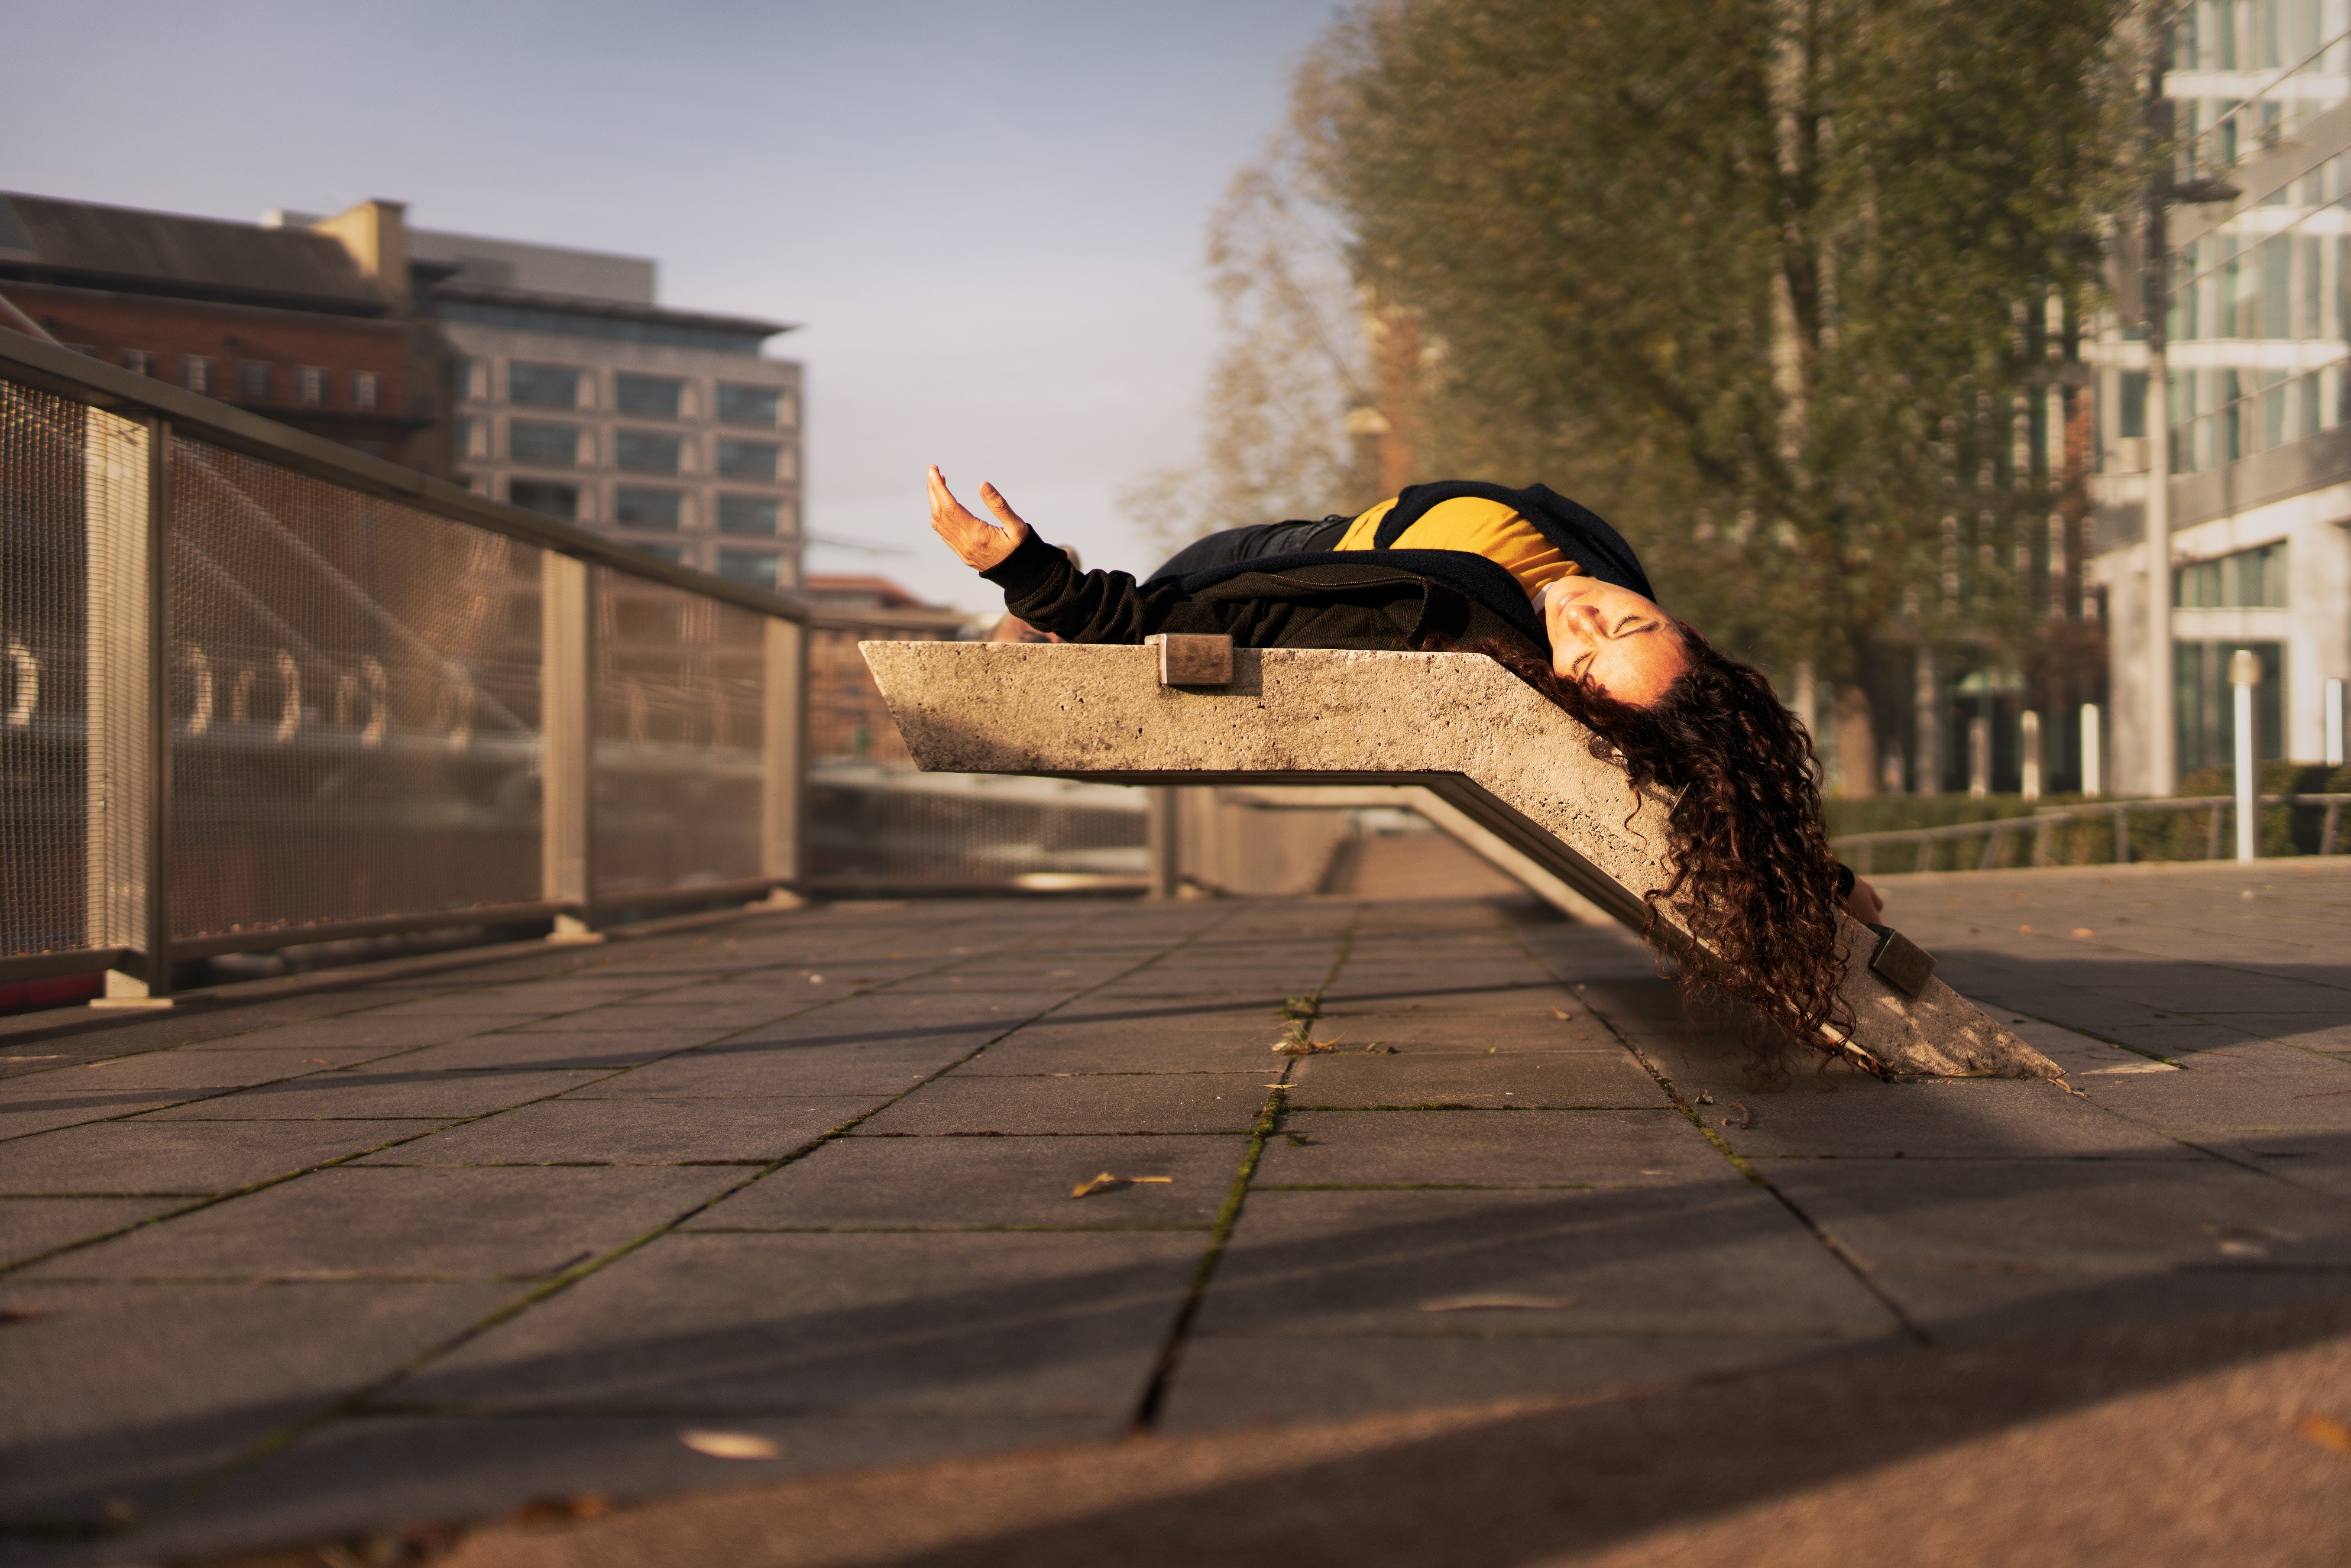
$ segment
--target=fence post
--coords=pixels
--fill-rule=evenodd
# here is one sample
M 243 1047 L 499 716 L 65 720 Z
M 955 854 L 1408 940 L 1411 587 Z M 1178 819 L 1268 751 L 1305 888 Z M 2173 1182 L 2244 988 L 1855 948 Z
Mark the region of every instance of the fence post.
M 1154 900 L 1172 900 L 1179 895 L 1181 889 L 1180 797 L 1176 786 L 1153 786 L 1147 789 L 1147 836 L 1149 868 L 1149 897 Z
M 2213 803 L 2209 809 L 2208 826 L 2207 860 L 2217 860 L 2220 856 L 2223 828 L 2224 815 L 2227 810 L 2226 801 Z
M 90 1004 L 101 1008 L 153 1008 L 172 1006 L 168 872 L 170 801 L 167 570 L 172 432 L 161 418 L 136 423 L 91 407 L 85 413 L 87 900 L 88 946 L 125 949 L 129 957 L 106 974 L 104 994 Z
M 2233 690 L 2235 795 L 2237 821 L 2237 861 L 2250 862 L 2259 857 L 2260 821 L 2257 750 L 2252 696 L 2261 675 L 2259 661 L 2249 650 L 2239 650 L 2231 654 L 2228 673 Z
M 542 896 L 575 906 L 556 915 L 550 942 L 594 942 L 601 939 L 590 925 L 589 904 L 593 895 L 593 656 L 591 568 L 584 561 L 549 550 L 542 557 L 541 737 Z
M 766 903 L 776 907 L 797 906 L 807 875 L 809 627 L 779 618 L 769 618 L 766 629 L 762 788 L 762 873 L 778 880 Z

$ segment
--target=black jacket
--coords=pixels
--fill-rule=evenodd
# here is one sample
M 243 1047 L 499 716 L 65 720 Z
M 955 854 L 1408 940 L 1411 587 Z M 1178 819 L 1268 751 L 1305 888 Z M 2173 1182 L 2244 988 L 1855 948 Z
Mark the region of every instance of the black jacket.
M 1080 643 L 1134 643 L 1155 632 L 1228 633 L 1239 645 L 1367 649 L 1422 648 L 1489 638 L 1516 639 L 1539 651 L 1548 647 L 1547 635 L 1523 590 L 1505 569 L 1482 557 L 1458 551 L 1395 550 L 1297 553 L 1244 561 L 1144 589 L 1127 572 L 1079 572 L 1061 551 L 1031 531 L 1009 557 L 982 575 L 1004 591 L 1008 611 L 1035 628 Z

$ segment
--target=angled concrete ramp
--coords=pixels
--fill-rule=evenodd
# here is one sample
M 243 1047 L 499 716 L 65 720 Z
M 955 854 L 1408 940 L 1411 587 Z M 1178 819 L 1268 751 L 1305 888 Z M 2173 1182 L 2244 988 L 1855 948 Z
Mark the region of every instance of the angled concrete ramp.
M 1420 785 L 1546 870 L 1607 915 L 1639 933 L 1648 918 L 1640 893 L 1664 881 L 1666 800 L 1635 797 L 1619 769 L 1590 754 L 1590 733 L 1483 655 L 1337 650 L 1235 649 L 1230 682 L 1214 686 L 1163 686 L 1159 649 L 1141 646 L 866 642 L 861 646 L 914 760 L 923 769 L 1046 775 L 1139 784 Z M 1846 1051 L 1892 1072 L 1939 1076 L 2058 1077 L 2060 1069 L 1931 977 L 1914 1000 L 1858 961 L 1850 966 L 1844 992 L 1859 1025 Z M 1845 935 L 1858 954 L 1872 950 L 1872 933 L 1848 919 Z M 1663 934 L 1669 948 L 1687 945 L 1691 936 L 1677 927 Z

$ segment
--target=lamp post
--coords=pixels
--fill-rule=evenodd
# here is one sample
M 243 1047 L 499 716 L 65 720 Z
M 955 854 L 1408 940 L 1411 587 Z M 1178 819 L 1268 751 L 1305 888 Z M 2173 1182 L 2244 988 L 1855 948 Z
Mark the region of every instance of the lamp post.
M 2235 799 L 2237 831 L 2237 860 L 2241 862 L 2258 859 L 2259 821 L 2256 755 L 2252 696 L 2261 677 L 2260 662 L 2253 653 L 2240 648 L 2231 654 L 2228 673 L 2233 694 Z

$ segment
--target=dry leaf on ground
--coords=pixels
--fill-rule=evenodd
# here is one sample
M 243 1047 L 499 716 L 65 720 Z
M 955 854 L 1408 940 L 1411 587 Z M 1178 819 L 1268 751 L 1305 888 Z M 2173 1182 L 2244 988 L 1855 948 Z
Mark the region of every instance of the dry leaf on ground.
M 517 1524 L 547 1524 L 598 1518 L 612 1512 L 613 1504 L 606 1494 L 594 1490 L 568 1496 L 531 1500 L 517 1507 L 506 1517 L 508 1522 Z
M 2294 1422 L 2295 1434 L 2306 1440 L 2341 1455 L 2351 1457 L 2351 1428 L 2342 1423 L 2320 1416 L 2306 1416 Z
M 1736 1114 L 1721 1118 L 1720 1125 L 1736 1130 L 1746 1130 L 1755 1125 L 1756 1118 L 1753 1112 L 1743 1104 L 1729 1103 L 1729 1109 Z
M 731 1459 L 762 1459 L 778 1458 L 783 1453 L 783 1445 L 777 1440 L 760 1434 L 735 1431 L 689 1429 L 679 1432 L 679 1440 L 690 1449 L 709 1457 Z
M 1573 1306 L 1576 1299 L 1573 1297 L 1506 1292 L 1487 1292 L 1437 1298 L 1420 1303 L 1419 1310 L 1430 1312 L 1489 1310 L 1555 1310 Z
M 1148 1184 L 1172 1184 L 1172 1176 L 1119 1176 L 1108 1172 L 1103 1172 L 1092 1178 L 1077 1185 L 1071 1191 L 1071 1198 L 1081 1198 L 1100 1191 L 1121 1186 Z

